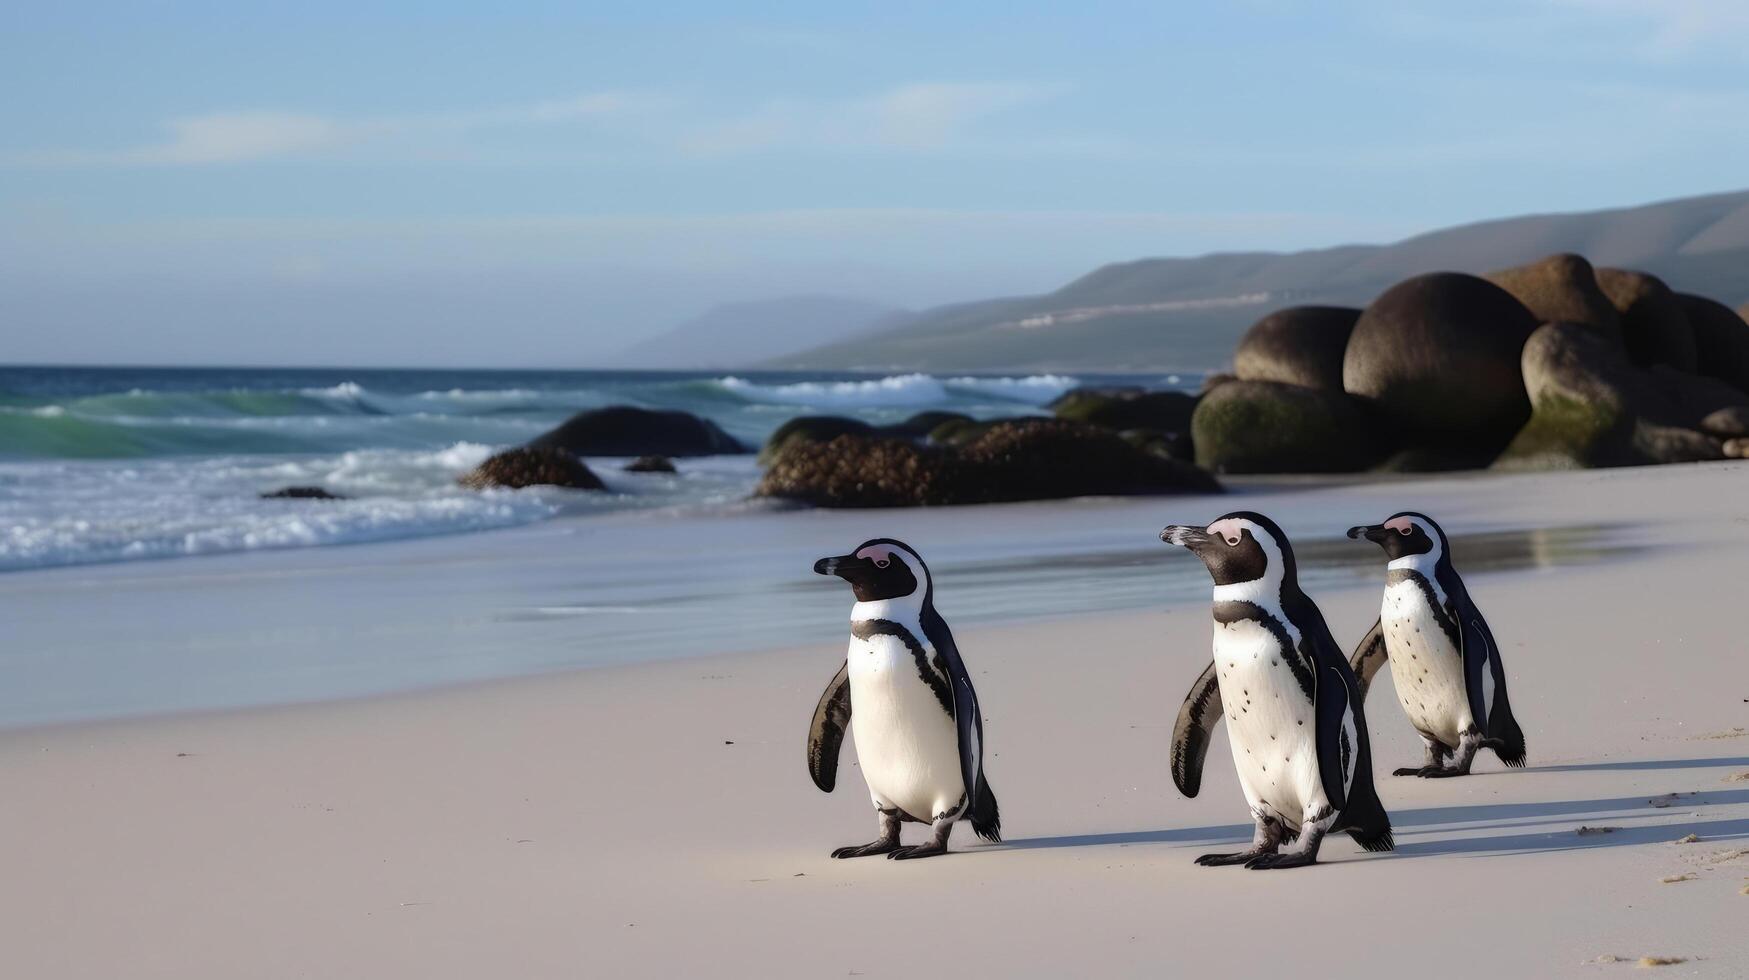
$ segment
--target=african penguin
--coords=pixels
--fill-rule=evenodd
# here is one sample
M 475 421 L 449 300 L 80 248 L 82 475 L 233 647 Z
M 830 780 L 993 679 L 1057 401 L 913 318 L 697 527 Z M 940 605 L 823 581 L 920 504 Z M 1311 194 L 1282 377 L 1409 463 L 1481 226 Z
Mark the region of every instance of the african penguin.
M 1398 700 L 1426 746 L 1424 765 L 1394 770 L 1397 776 L 1447 777 L 1468 774 L 1478 748 L 1491 748 L 1508 767 L 1523 767 L 1526 755 L 1525 737 L 1511 712 L 1503 663 L 1491 632 L 1451 562 L 1449 541 L 1440 526 L 1424 514 L 1402 511 L 1382 524 L 1349 528 L 1349 538 L 1365 538 L 1382 546 L 1389 560 L 1380 618 L 1353 654 L 1352 669 L 1360 681 L 1362 698 L 1380 666 L 1388 659 Z
M 855 738 L 860 765 L 878 815 L 879 837 L 869 844 L 833 850 L 835 859 L 881 854 L 900 860 L 943 854 L 955 821 L 969 819 L 978 837 L 1000 841 L 999 809 L 982 770 L 982 722 L 976 695 L 949 628 L 933 605 L 933 585 L 926 565 L 910 547 L 889 538 L 864 542 L 849 555 L 822 559 L 814 565 L 815 572 L 844 578 L 857 598 L 851 613 L 851 638 L 846 660 L 824 690 L 814 713 L 808 741 L 808 767 L 815 784 L 825 793 L 834 789 L 838 759 L 847 723 Z M 933 833 L 929 843 L 908 847 L 899 845 L 901 821 L 931 823 Z
M 1299 588 L 1293 551 L 1283 532 L 1269 519 L 1253 512 L 1234 512 L 1205 527 L 1169 526 L 1160 535 L 1165 542 L 1185 547 L 1202 560 L 1213 578 L 1214 659 L 1194 684 L 1178 715 L 1170 757 L 1175 782 L 1186 796 L 1196 796 L 1214 722 L 1224 714 L 1235 763 L 1256 826 L 1252 846 L 1240 852 L 1199 856 L 1200 866 L 1242 864 L 1254 870 L 1312 865 L 1327 832 L 1346 831 L 1367 851 L 1386 851 L 1394 847 L 1390 822 L 1373 786 L 1369 741 L 1357 682 L 1315 603 Z

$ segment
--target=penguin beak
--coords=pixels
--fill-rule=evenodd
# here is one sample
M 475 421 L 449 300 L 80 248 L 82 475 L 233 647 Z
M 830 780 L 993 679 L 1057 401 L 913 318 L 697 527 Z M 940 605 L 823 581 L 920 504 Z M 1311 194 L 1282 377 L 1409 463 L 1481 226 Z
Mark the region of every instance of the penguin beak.
M 845 555 L 819 559 L 812 568 L 816 574 L 837 576 L 847 578 L 849 573 L 868 564 L 867 559 L 859 558 L 853 555 Z
M 1205 528 L 1181 525 L 1173 525 L 1165 527 L 1160 535 L 1161 540 L 1167 544 L 1185 547 L 1194 551 L 1208 544 L 1211 540 Z
M 1352 527 L 1347 531 L 1347 536 L 1351 539 L 1359 539 L 1363 537 L 1373 542 L 1382 544 L 1390 535 L 1390 529 L 1380 525 L 1364 525 Z

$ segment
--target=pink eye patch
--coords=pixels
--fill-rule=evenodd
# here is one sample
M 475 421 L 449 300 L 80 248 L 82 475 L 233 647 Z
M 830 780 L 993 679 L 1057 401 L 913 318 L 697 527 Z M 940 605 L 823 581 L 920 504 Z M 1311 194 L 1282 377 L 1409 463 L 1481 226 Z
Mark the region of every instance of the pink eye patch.
M 1235 546 L 1240 543 L 1244 529 L 1242 524 L 1236 519 L 1228 519 L 1215 522 L 1207 527 L 1208 533 L 1218 535 L 1230 546 Z

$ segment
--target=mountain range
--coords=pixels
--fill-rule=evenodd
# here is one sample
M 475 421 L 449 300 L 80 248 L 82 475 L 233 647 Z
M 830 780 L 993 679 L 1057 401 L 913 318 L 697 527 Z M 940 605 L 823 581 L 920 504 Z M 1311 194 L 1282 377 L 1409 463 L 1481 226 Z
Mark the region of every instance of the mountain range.
M 900 322 L 907 314 L 896 308 L 862 300 L 831 296 L 805 295 L 719 305 L 657 336 L 628 347 L 611 359 L 612 366 L 655 368 L 741 368 L 823 344 L 838 342 Z
M 1577 252 L 1599 266 L 1624 266 L 1652 272 L 1679 291 L 1704 294 L 1734 307 L 1749 299 L 1749 190 L 1594 212 L 1534 215 L 1487 221 L 1434 231 L 1387 245 L 1350 245 L 1289 253 L 1222 253 L 1193 258 L 1151 258 L 1102 266 L 1049 294 L 980 300 L 904 314 L 866 304 L 862 314 L 821 328 L 811 344 L 768 356 L 761 366 L 800 369 L 939 370 L 1148 370 L 1209 369 L 1227 364 L 1239 335 L 1265 313 L 1284 306 L 1309 303 L 1363 306 L 1385 288 L 1412 275 L 1439 270 L 1485 273 L 1559 252 Z M 786 328 L 771 335 L 806 341 L 809 330 Z

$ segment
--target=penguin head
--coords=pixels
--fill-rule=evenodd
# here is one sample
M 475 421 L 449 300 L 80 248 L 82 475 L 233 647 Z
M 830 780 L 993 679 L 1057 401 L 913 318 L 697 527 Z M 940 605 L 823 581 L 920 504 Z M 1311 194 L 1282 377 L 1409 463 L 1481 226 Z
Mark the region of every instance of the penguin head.
M 1444 531 L 1430 518 L 1420 513 L 1406 511 L 1395 514 L 1382 524 L 1351 527 L 1347 532 L 1349 538 L 1370 540 L 1382 547 L 1388 559 L 1393 561 L 1420 555 L 1432 555 L 1436 560 L 1446 552 Z
M 1161 532 L 1161 540 L 1169 544 L 1185 547 L 1203 561 L 1217 586 L 1256 582 L 1293 583 L 1296 577 L 1294 557 L 1286 536 L 1274 522 L 1260 514 L 1247 511 L 1228 513 L 1205 527 L 1170 525 Z
M 862 603 L 913 598 L 920 607 L 928 591 L 930 582 L 927 568 L 915 552 L 902 542 L 885 538 L 866 541 L 847 555 L 823 558 L 814 563 L 814 570 L 817 574 L 838 576 L 849 583 L 857 600 Z

